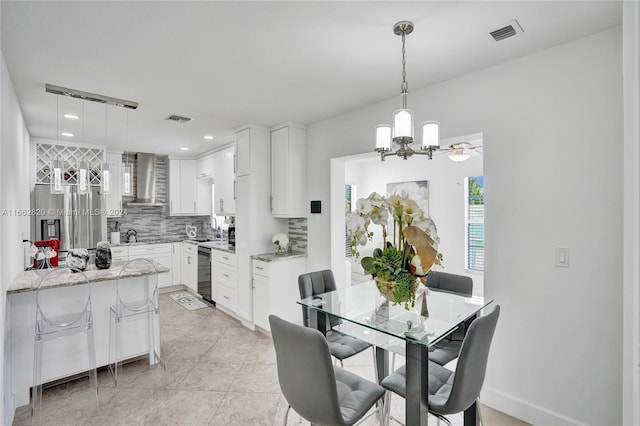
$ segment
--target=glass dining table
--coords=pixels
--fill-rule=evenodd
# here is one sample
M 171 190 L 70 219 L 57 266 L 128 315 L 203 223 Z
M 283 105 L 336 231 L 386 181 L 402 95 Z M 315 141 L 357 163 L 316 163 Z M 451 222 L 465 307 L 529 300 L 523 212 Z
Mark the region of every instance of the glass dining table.
M 402 304 L 395 305 L 386 301 L 377 290 L 375 283 L 371 281 L 356 284 L 301 300 L 296 302 L 309 310 L 309 326 L 317 329 L 326 334 L 328 320 L 327 315 L 334 316 L 342 320 L 338 329 L 345 334 L 349 334 L 367 341 L 375 346 L 377 368 L 376 375 L 379 381 L 389 374 L 389 353 L 400 353 L 406 357 L 406 393 L 405 404 L 407 425 L 428 425 L 428 354 L 430 349 L 458 328 L 466 329 L 483 308 L 493 301 L 482 297 L 466 297 L 456 294 L 441 291 L 429 290 L 425 307 L 418 296 L 415 307 L 406 310 Z M 476 425 L 476 406 L 474 404 L 464 412 L 464 426 Z

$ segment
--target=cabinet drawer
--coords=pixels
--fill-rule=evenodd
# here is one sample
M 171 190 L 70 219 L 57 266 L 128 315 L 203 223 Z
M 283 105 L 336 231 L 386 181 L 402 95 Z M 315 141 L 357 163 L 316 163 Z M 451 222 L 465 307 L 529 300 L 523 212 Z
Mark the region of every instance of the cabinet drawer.
M 216 284 L 221 283 L 225 285 L 233 288 L 237 288 L 237 269 L 225 264 L 220 263 L 216 262 L 214 269 L 215 277 Z
M 269 264 L 270 263 L 259 260 L 253 260 L 253 275 L 257 275 L 265 277 L 269 278 L 270 274 L 270 269 Z
M 212 250 L 215 261 L 235 267 L 237 266 L 237 258 L 236 254 L 218 250 Z
M 218 285 L 217 292 L 218 297 L 216 303 L 231 309 L 235 311 L 237 307 L 237 289 L 228 287 L 225 285 Z
M 197 255 L 198 253 L 198 248 L 196 244 L 188 243 L 183 243 L 183 251 L 189 254 L 193 255 Z
M 146 257 L 158 254 L 171 253 L 171 244 L 151 244 L 147 245 L 138 245 L 129 247 L 129 255 L 132 259 L 142 257 Z

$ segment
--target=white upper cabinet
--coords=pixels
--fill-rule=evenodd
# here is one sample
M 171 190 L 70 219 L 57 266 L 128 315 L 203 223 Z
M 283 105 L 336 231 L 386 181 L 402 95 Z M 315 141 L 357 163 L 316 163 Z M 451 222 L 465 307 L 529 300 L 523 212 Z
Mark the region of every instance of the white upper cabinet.
M 234 169 L 235 147 L 231 146 L 223 150 L 214 153 L 214 179 L 215 189 L 214 210 L 217 215 L 235 215 L 235 180 Z
M 282 127 L 274 128 L 271 133 L 271 212 L 274 217 L 306 217 L 307 205 L 305 192 L 306 180 L 306 131 L 303 126 L 288 124 Z
M 180 213 L 187 214 L 196 214 L 197 210 L 196 170 L 196 160 L 180 160 L 180 209 Z
M 235 176 L 244 176 L 250 174 L 251 170 L 251 158 L 250 154 L 251 136 L 251 128 L 246 128 L 236 133 L 236 155 L 234 165 Z
M 210 216 L 212 213 L 212 178 L 197 178 L 197 192 L 196 215 L 205 215 Z
M 197 160 L 197 178 L 209 178 L 213 177 L 214 173 L 214 157 L 213 153 L 203 157 Z
M 115 153 L 108 152 L 106 156 L 106 160 L 109 165 L 110 185 L 109 193 L 105 195 L 105 206 L 108 217 L 121 217 L 122 215 L 122 152 Z
M 169 159 L 169 210 L 171 216 L 200 215 L 211 215 L 211 191 L 209 179 L 197 179 L 197 160 L 189 159 Z

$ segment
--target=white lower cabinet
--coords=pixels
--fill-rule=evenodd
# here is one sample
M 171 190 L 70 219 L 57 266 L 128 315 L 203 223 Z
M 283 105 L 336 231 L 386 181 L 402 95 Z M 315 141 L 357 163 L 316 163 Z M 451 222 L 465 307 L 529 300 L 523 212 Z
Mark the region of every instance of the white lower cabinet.
M 213 249 L 212 252 L 214 266 L 212 273 L 212 298 L 217 304 L 230 310 L 235 313 L 238 306 L 238 277 L 237 258 L 236 254 Z
M 166 267 L 171 269 L 172 265 L 172 249 L 170 243 L 165 243 L 161 244 L 148 244 L 134 245 L 129 247 L 129 259 L 145 258 L 153 260 Z M 171 271 L 158 274 L 158 288 L 167 287 L 172 285 L 172 280 Z
M 262 265 L 266 263 L 257 260 L 253 260 L 253 278 L 252 276 L 253 289 L 254 325 L 266 330 L 270 330 L 268 319 L 270 311 L 270 306 L 271 302 L 270 297 L 270 288 L 269 269 L 268 265 Z
M 181 270 L 182 258 L 182 242 L 176 242 L 171 244 L 172 252 L 172 264 L 171 269 L 172 285 L 177 285 L 182 284 Z
M 254 259 L 252 268 L 254 320 L 255 325 L 270 332 L 268 316 L 273 314 L 294 323 L 302 323 L 302 307 L 295 302 L 299 299 L 298 276 L 306 271 L 306 257 L 294 257 L 288 258 L 284 257 L 270 262 Z
M 190 243 L 183 243 L 182 248 L 181 259 L 182 259 L 180 267 L 181 284 L 185 285 L 194 292 L 197 293 L 197 259 L 198 261 L 197 245 Z

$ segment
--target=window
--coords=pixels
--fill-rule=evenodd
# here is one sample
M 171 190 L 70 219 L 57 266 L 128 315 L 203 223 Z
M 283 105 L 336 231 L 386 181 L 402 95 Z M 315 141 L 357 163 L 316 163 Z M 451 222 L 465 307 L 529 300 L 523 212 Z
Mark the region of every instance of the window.
M 466 177 L 465 192 L 465 203 L 466 251 L 466 268 L 470 270 L 484 271 L 484 187 L 483 176 Z

